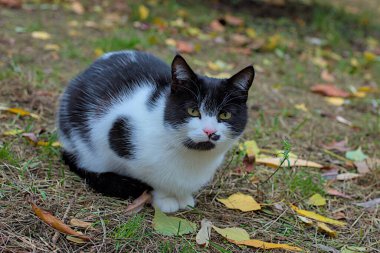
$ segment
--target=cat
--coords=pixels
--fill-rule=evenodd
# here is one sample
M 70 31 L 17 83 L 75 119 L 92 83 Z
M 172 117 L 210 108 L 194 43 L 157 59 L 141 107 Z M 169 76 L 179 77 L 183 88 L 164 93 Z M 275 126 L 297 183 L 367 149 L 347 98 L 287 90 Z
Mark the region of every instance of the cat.
M 228 79 L 217 79 L 196 74 L 190 67 L 182 56 L 176 54 L 170 66 L 150 53 L 138 51 L 118 51 L 107 53 L 99 58 L 83 72 L 71 81 L 61 96 L 58 114 L 58 134 L 63 150 L 63 157 L 70 168 L 86 179 L 87 183 L 98 191 L 112 196 L 125 197 L 132 196 L 136 197 L 145 190 L 152 190 L 153 204 L 165 212 L 171 212 L 195 206 L 193 194 L 210 181 L 223 160 L 226 153 L 240 137 L 247 123 L 247 97 L 255 74 L 253 66 L 246 67 Z

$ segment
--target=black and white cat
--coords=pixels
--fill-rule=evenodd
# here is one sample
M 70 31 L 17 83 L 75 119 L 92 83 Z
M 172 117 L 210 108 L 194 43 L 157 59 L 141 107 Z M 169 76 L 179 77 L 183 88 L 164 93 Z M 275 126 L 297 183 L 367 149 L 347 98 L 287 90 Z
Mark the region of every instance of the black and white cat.
M 193 193 L 210 181 L 223 160 L 225 154 L 237 140 L 244 130 L 247 120 L 247 108 L 246 103 L 249 89 L 254 78 L 254 70 L 252 66 L 247 67 L 228 79 L 217 79 L 195 74 L 182 57 L 178 55 L 174 58 L 171 68 L 164 62 L 149 53 L 133 51 L 120 51 L 106 54 L 94 62 L 88 69 L 72 80 L 62 95 L 58 116 L 58 134 L 63 147 L 65 161 L 95 189 L 106 194 L 125 197 L 129 195 L 137 196 L 145 189 L 153 189 L 153 203 L 165 212 L 172 212 L 194 205 Z

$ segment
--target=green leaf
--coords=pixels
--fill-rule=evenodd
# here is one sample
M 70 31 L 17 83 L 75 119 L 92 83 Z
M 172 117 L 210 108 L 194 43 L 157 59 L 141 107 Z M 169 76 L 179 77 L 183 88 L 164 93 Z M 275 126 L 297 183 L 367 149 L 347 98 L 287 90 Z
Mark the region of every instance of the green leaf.
M 196 230 L 196 224 L 187 220 L 181 218 L 170 216 L 168 216 L 164 213 L 158 208 L 154 206 L 155 210 L 155 214 L 153 220 L 153 229 L 160 234 L 170 236 L 177 236 L 195 232 Z
M 367 252 L 366 248 L 364 247 L 353 246 L 349 246 L 345 245 L 347 246 L 343 246 L 341 250 L 341 253 L 352 253 Z
M 361 147 L 360 146 L 357 150 L 345 152 L 347 153 L 345 155 L 347 159 L 354 161 L 362 161 L 369 157 L 363 153 L 361 149 Z
M 245 229 L 234 227 L 228 228 L 224 228 L 224 229 L 216 227 L 217 226 L 212 226 L 213 229 L 222 236 L 229 240 L 240 241 L 241 241 L 249 240 L 249 235 Z

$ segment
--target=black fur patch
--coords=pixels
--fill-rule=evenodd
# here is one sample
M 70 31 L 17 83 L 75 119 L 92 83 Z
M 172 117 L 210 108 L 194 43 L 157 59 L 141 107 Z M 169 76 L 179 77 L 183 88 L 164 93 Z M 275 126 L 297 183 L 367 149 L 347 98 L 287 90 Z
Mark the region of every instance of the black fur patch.
M 131 140 L 133 132 L 133 127 L 130 123 L 127 117 L 119 117 L 114 123 L 109 133 L 109 140 L 110 148 L 119 156 L 123 158 L 130 159 L 134 158 L 135 147 Z
M 130 197 L 136 198 L 141 195 L 145 191 L 151 191 L 152 187 L 141 181 L 133 178 L 119 175 L 111 172 L 103 173 L 98 173 L 90 172 L 82 168 L 78 168 L 76 164 L 75 157 L 66 151 L 62 151 L 62 157 L 66 164 L 68 165 L 70 169 L 86 181 L 87 184 L 96 191 L 101 193 L 107 196 L 116 197 L 126 199 Z
M 183 143 L 187 148 L 192 149 L 198 150 L 202 150 L 204 151 L 213 149 L 215 146 L 216 145 L 209 141 L 205 142 L 199 142 L 197 143 L 193 141 L 190 138 Z

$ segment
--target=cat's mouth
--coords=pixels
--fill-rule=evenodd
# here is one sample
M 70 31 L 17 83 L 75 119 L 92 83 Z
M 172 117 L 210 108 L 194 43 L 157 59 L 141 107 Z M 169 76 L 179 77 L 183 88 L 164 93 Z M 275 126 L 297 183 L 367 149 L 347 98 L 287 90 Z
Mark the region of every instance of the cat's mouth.
M 210 141 L 200 142 L 195 142 L 190 139 L 188 139 L 183 143 L 184 145 L 185 146 L 190 149 L 206 151 L 215 148 L 215 144 Z

